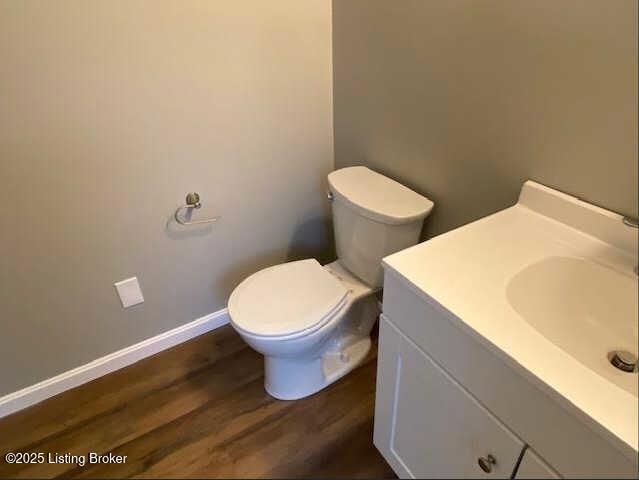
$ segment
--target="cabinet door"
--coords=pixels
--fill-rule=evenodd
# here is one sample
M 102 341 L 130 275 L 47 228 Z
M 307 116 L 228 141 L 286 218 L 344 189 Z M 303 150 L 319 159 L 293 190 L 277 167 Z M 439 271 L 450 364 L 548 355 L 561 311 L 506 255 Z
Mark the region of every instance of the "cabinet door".
M 515 477 L 517 479 L 557 479 L 562 478 L 559 474 L 542 459 L 531 449 L 527 448 L 523 456 Z
M 523 443 L 427 355 L 402 335 L 387 319 L 381 318 L 380 331 L 375 426 L 375 443 L 399 477 L 438 478 L 510 478 L 523 448 Z M 490 472 L 485 472 L 480 466 L 481 461 Z M 495 461 L 494 465 L 488 462 L 489 454 Z

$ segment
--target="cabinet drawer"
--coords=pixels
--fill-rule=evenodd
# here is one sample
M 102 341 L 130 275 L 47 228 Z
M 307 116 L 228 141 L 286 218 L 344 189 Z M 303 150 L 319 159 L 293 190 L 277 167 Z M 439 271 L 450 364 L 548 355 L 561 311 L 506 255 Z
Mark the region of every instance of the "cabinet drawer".
M 516 479 L 558 479 L 563 478 L 531 449 L 527 448 L 524 454 L 517 470 Z
M 380 352 L 375 423 L 375 443 L 399 475 L 403 477 L 434 478 L 510 478 L 525 444 L 519 439 L 428 356 L 393 327 L 386 319 L 382 317 L 380 325 Z M 480 468 L 480 462 L 488 469 L 488 474 Z M 489 458 L 494 459 L 494 463 L 488 462 Z

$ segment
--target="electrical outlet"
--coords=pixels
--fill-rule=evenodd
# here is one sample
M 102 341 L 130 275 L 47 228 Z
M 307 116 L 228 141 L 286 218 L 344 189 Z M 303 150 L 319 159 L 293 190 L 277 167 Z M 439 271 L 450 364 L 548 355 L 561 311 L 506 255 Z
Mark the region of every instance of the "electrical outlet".
M 118 294 L 123 307 L 126 308 L 145 302 L 143 296 L 137 277 L 131 277 L 131 278 L 116 282 L 114 285 Z

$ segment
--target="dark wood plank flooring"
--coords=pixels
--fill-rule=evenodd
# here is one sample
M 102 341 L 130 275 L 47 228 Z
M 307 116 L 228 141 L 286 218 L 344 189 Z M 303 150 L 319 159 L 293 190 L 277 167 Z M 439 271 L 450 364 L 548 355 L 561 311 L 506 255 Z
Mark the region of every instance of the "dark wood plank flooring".
M 394 478 L 394 474 L 372 444 L 376 359 L 373 351 L 362 366 L 328 388 L 306 399 L 290 402 L 274 400 L 263 389 L 262 357 L 248 347 L 230 327 L 226 326 L 0 420 L 0 478 L 25 477 L 212 477 L 273 478 L 326 477 Z M 8 464 L 3 460 L 6 452 L 34 452 L 83 455 L 93 452 L 128 456 L 125 463 L 77 466 L 62 463 Z

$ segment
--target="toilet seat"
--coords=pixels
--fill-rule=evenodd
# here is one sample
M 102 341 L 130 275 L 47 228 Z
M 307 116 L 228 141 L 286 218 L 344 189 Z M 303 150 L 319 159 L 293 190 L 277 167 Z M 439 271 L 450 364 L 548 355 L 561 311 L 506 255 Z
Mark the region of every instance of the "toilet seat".
M 342 311 L 347 303 L 348 290 L 339 280 L 325 269 L 314 258 L 277 265 L 261 270 L 245 279 L 231 294 L 228 306 L 232 324 L 237 328 L 250 335 L 259 337 L 292 338 L 309 334 L 322 327 Z

